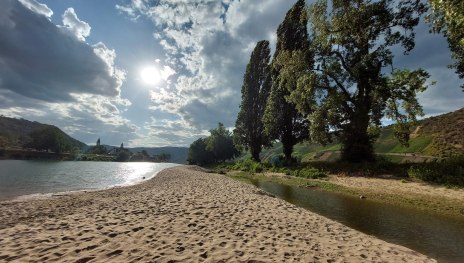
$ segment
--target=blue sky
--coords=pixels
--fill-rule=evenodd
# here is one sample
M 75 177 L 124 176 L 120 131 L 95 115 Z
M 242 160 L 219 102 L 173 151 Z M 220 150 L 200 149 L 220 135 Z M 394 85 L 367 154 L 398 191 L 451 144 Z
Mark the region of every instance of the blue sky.
M 228 128 L 234 125 L 240 101 L 240 91 L 246 64 L 257 40 L 267 39 L 275 46 L 275 31 L 294 1 L 282 0 L 198 0 L 128 0 L 106 1 L 74 0 L 1 0 L 0 5 L 0 114 L 56 125 L 72 136 L 90 145 L 100 138 L 103 144 L 135 146 L 186 146 L 222 121 Z M 463 82 L 446 66 L 452 62 L 443 36 L 428 34 L 428 25 L 423 24 L 417 29 L 416 48 L 405 58 L 399 50 L 394 61 L 394 67 L 425 68 L 438 83 L 419 96 L 427 116 L 453 111 L 464 106 L 464 94 L 458 86 Z

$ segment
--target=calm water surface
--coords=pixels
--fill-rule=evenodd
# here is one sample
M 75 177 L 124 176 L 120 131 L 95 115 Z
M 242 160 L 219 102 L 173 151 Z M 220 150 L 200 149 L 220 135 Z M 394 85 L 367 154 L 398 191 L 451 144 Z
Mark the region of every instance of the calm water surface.
M 81 161 L 77 162 L 69 161 L 33 161 L 11 160 L 0 160 L 0 200 L 6 200 L 25 195 L 53 193 L 71 191 L 97 189 L 102 189 L 110 187 L 134 184 L 150 178 L 160 171 L 166 168 L 177 166 L 177 164 L 163 163 L 133 162 L 128 163 L 110 162 L 91 162 Z
M 413 209 L 404 208 L 357 198 L 345 195 L 298 187 L 288 186 L 270 182 L 251 180 L 254 185 L 287 201 L 344 224 L 360 231 L 377 237 L 388 242 L 405 246 L 434 258 L 441 262 L 464 262 L 464 217 L 448 217 Z

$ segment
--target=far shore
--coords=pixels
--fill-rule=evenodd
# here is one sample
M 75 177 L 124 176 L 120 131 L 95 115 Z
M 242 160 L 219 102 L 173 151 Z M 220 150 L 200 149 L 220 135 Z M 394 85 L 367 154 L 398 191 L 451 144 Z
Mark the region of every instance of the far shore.
M 60 262 L 230 262 L 380 262 L 435 262 L 431 258 L 404 247 L 386 242 L 362 233 L 271 196 L 256 188 L 217 174 L 206 173 L 200 167 L 182 166 L 164 170 L 152 179 L 137 185 L 92 192 L 82 192 L 42 199 L 19 202 L 0 202 L 0 240 L 1 246 L 0 261 L 28 262 L 33 261 Z

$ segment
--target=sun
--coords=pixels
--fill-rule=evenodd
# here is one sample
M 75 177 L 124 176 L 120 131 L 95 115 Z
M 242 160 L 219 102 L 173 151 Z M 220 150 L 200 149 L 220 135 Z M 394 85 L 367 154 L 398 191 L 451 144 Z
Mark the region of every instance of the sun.
M 149 66 L 144 68 L 140 71 L 140 75 L 142 80 L 145 84 L 151 85 L 154 85 L 159 83 L 161 79 L 161 75 L 159 70 L 155 67 L 151 66 Z

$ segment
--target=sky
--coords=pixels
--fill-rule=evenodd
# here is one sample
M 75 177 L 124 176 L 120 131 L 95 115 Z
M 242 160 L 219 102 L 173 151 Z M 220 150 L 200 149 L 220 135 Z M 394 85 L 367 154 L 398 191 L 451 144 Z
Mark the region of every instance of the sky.
M 73 137 L 87 144 L 94 144 L 99 137 L 102 144 L 151 147 L 170 146 L 187 146 L 196 139 L 204 136 L 220 122 L 232 129 L 239 109 L 243 77 L 251 52 L 258 41 L 266 39 L 275 47 L 277 28 L 294 2 L 286 0 L 134 0 L 95 1 L 84 0 L 0 0 L 0 115 L 19 118 L 55 125 Z M 464 94 L 459 87 L 462 83 L 453 70 L 446 67 L 453 62 L 446 41 L 441 35 L 428 34 L 429 26 L 422 22 L 416 30 L 416 46 L 409 56 L 403 56 L 399 48 L 395 55 L 394 68 L 425 68 L 436 84 L 418 96 L 427 117 L 456 110 L 464 106 Z

